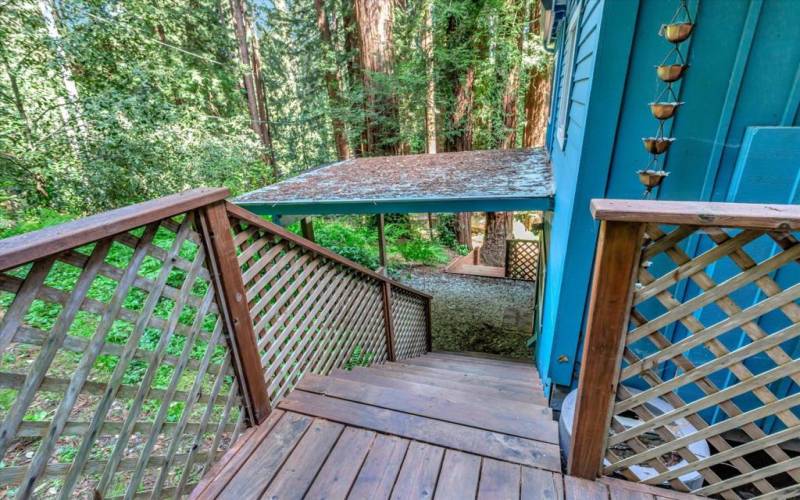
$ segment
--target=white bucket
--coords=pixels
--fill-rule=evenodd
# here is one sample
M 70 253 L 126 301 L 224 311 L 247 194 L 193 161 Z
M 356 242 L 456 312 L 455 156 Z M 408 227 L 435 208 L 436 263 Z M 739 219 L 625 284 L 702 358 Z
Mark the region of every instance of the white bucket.
M 562 460 L 566 461 L 571 439 L 573 421 L 577 396 L 577 390 L 572 390 L 563 401 L 559 423 L 559 438 L 561 446 Z M 703 476 L 698 471 L 692 471 L 680 476 L 680 480 L 692 490 L 702 487 L 703 483 Z M 640 481 L 644 481 L 659 474 L 654 468 L 645 466 L 635 465 L 628 468 Z M 696 428 L 684 419 L 679 419 L 674 422 L 673 432 L 679 437 L 692 434 L 697 432 Z M 706 458 L 711 454 L 706 440 L 700 440 L 688 445 L 689 450 L 700 459 Z M 655 398 L 646 402 L 660 412 L 665 413 L 674 409 L 670 404 L 660 398 Z M 688 465 L 684 459 L 676 464 L 668 467 L 669 471 Z M 629 392 L 634 393 L 641 392 L 632 388 L 627 388 Z M 640 421 L 632 419 L 627 419 L 635 423 Z M 604 464 L 609 465 L 608 461 L 604 459 Z

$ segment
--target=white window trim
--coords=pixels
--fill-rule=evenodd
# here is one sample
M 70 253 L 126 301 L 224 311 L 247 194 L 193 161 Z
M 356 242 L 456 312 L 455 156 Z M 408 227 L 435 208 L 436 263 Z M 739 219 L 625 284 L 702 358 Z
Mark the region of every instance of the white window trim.
M 560 92 L 557 113 L 557 139 L 562 150 L 565 150 L 567 135 L 568 118 L 572 88 L 573 71 L 575 62 L 577 43 L 579 32 L 580 10 L 580 1 L 578 4 L 571 15 L 565 32 L 564 45 L 564 55 L 562 65 L 563 71 L 560 86 Z

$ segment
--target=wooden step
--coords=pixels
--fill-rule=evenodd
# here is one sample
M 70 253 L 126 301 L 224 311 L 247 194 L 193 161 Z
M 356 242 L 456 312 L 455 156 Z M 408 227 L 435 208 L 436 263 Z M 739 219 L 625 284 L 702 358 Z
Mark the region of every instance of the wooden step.
M 427 418 L 400 412 L 296 390 L 278 404 L 280 409 L 317 417 L 348 425 L 394 435 L 435 445 L 490 457 L 509 462 L 536 467 L 556 472 L 560 470 L 560 459 L 558 445 L 539 442 L 495 432 Z
M 456 362 L 467 362 L 473 364 L 505 367 L 533 372 L 538 376 L 538 372 L 531 362 L 525 362 L 517 360 L 504 360 L 468 355 L 456 352 L 438 351 L 434 351 L 425 354 L 424 356 L 427 357 Z
M 460 372 L 485 376 L 490 376 L 505 380 L 528 383 L 532 381 L 539 382 L 539 377 L 535 370 L 522 368 L 503 366 L 489 365 L 475 362 L 455 360 L 448 360 L 428 355 L 403 360 L 404 363 L 411 364 L 416 364 L 441 369 L 446 369 Z
M 490 389 L 486 390 L 475 386 L 457 383 L 449 383 L 447 387 L 442 387 L 433 383 L 425 383 L 398 377 L 396 373 L 387 374 L 379 371 L 361 368 L 357 368 L 351 371 L 343 370 L 336 370 L 328 376 L 332 378 L 339 378 L 376 386 L 407 391 L 414 394 L 436 397 L 459 402 L 474 404 L 478 401 L 483 405 L 497 407 L 500 412 L 528 411 L 545 412 L 549 419 L 552 414 L 543 397 L 539 397 L 540 403 L 533 402 L 530 397 L 522 401 L 509 398 L 507 393 Z M 476 394 L 476 389 L 481 390 L 480 394 Z M 538 398 L 534 393 L 533 399 Z
M 380 407 L 435 419 L 554 444 L 558 444 L 558 434 L 557 423 L 550 418 L 550 410 L 542 407 L 519 404 L 515 407 L 500 408 L 496 406 L 489 406 L 483 401 L 477 405 L 475 401 L 467 402 L 452 398 L 419 394 L 411 388 L 393 389 L 330 377 L 306 375 L 296 387 L 300 390 Z
M 383 370 L 381 365 L 377 368 L 355 368 L 352 372 L 340 371 L 333 372 L 333 376 L 353 379 L 379 385 L 385 385 L 387 380 L 401 380 L 436 388 L 463 392 L 469 394 L 474 398 L 485 397 L 504 399 L 543 406 L 547 406 L 547 401 L 540 392 L 532 391 L 520 391 L 507 387 L 499 389 L 454 381 L 439 377 L 435 378 L 417 373 L 409 373 L 397 370 Z
M 486 375 L 481 375 L 442 368 L 436 368 L 424 365 L 407 363 L 405 361 L 401 363 L 395 363 L 391 362 L 380 365 L 380 370 L 390 370 L 421 374 L 428 377 L 438 377 L 469 384 L 476 385 L 481 385 L 494 388 L 506 388 L 523 392 L 542 391 L 541 384 L 537 381 L 524 382 L 516 380 L 509 380 Z

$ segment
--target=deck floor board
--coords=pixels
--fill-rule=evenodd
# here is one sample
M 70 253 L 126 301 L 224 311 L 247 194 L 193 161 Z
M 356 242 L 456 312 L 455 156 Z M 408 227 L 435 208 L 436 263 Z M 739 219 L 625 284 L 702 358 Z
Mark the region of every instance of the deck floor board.
M 537 372 L 530 364 L 452 353 L 432 353 L 419 358 L 349 371 L 335 371 L 328 376 L 306 375 L 262 425 L 247 432 L 198 485 L 189 498 L 250 500 L 259 498 L 368 499 L 482 499 L 623 500 L 688 499 L 696 497 L 663 489 L 606 478 L 593 482 L 562 475 L 557 426 L 543 396 Z

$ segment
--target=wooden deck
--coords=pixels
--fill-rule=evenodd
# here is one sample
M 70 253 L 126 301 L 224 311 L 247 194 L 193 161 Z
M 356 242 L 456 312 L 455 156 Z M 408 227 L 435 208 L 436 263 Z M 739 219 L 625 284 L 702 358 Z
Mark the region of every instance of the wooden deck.
M 614 480 L 592 482 L 561 475 L 557 426 L 544 399 L 538 375 L 530 365 L 481 357 L 447 353 L 432 353 L 400 363 L 387 363 L 376 367 L 336 371 L 325 377 L 308 374 L 262 425 L 249 430 L 195 488 L 192 499 L 230 498 L 241 500 L 253 498 L 458 499 L 544 499 L 548 498 L 617 499 L 696 498 L 670 491 Z

